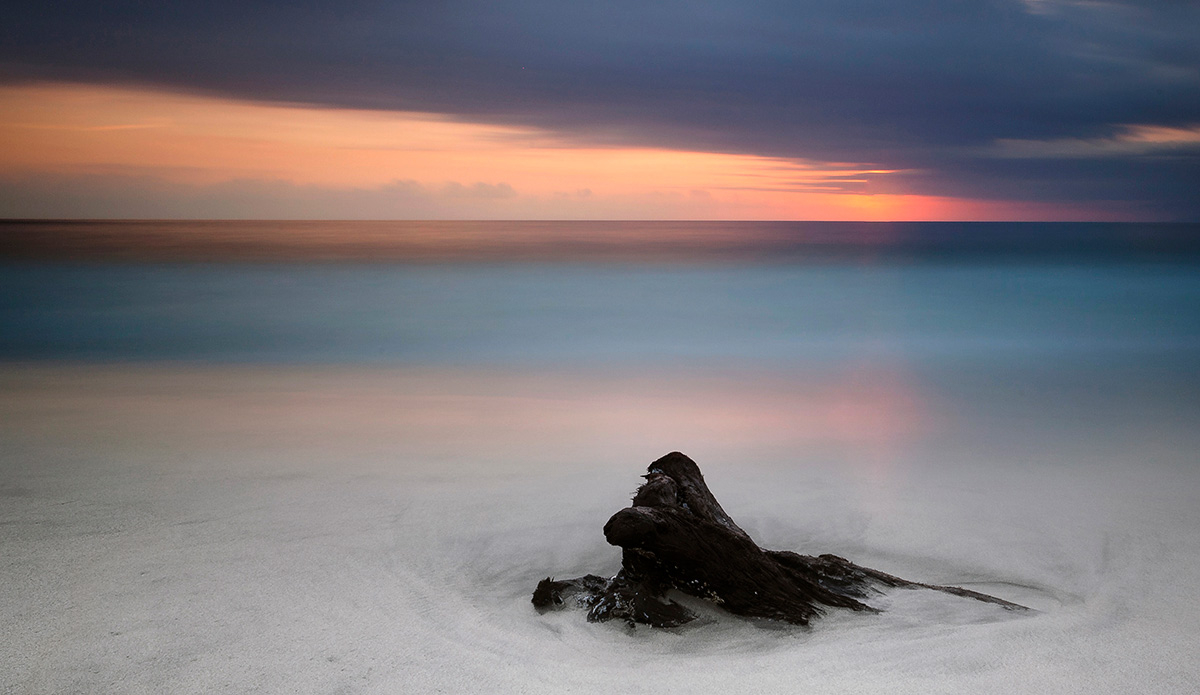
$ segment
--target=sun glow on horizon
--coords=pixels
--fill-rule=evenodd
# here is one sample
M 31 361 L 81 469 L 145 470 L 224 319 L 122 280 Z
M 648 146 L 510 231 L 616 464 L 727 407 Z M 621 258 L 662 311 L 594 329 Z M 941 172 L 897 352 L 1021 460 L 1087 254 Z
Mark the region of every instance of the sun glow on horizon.
M 603 147 L 572 142 L 548 132 L 511 126 L 462 122 L 437 114 L 325 108 L 299 104 L 266 104 L 141 89 L 100 86 L 47 84 L 0 87 L 0 186 L 38 177 L 55 177 L 60 195 L 70 195 L 73 181 L 118 181 L 127 187 L 146 186 L 147 196 L 166 189 L 201 196 L 287 192 L 299 199 L 352 194 L 364 217 L 487 217 L 501 219 L 640 218 L 651 219 L 853 219 L 857 220 L 1016 219 L 1023 208 L 1003 201 L 978 201 L 901 194 L 903 172 L 867 165 L 641 147 Z M 310 205 L 305 216 L 346 217 L 347 203 L 324 214 L 318 202 Z M 1061 208 L 1036 204 L 1026 211 L 1039 218 L 1064 216 Z M 886 193 L 871 193 L 872 182 L 890 178 Z

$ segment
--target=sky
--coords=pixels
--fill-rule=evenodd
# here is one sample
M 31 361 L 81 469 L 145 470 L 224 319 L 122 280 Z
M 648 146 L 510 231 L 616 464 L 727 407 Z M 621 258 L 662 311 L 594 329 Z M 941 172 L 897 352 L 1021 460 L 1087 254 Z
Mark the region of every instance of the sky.
M 323 1 L 166 3 L 51 0 L 8 7 L 0 33 L 0 217 L 419 219 L 638 219 L 1095 220 L 1200 221 L 1200 3 L 1177 0 L 836 0 L 640 2 Z

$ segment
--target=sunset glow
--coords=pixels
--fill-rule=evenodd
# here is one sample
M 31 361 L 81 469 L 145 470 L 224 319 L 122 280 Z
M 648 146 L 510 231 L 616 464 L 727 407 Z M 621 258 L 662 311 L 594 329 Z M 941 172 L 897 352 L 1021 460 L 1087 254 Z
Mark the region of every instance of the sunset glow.
M 1053 205 L 1025 205 L 903 194 L 905 172 L 855 164 L 639 147 L 605 147 L 571 141 L 547 131 L 460 121 L 436 114 L 342 109 L 259 103 L 127 88 L 54 84 L 0 88 L 0 177 L 12 181 L 34 178 L 117 181 L 202 195 L 211 188 L 235 183 L 305 191 L 360 194 L 356 210 L 308 211 L 314 217 L 665 218 L 694 219 L 1035 219 L 1079 217 L 1084 212 Z M 410 215 L 394 200 L 396 192 L 421 199 Z

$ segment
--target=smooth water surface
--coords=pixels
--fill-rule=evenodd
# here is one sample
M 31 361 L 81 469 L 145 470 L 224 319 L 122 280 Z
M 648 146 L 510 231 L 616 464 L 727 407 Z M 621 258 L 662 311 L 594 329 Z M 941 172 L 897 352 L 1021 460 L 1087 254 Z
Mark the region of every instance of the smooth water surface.
M 587 265 L 156 265 L 11 265 L 0 268 L 0 357 L 12 360 L 194 360 L 236 362 L 528 364 L 649 363 L 680 360 L 797 362 L 869 357 L 924 361 L 947 358 L 976 362 L 994 359 L 1194 359 L 1200 352 L 1200 267 L 1187 264 L 906 263 L 873 265 L 629 266 Z
M 1190 263 L 974 259 L 890 262 L 645 264 L 547 263 L 322 265 L 8 263 L 0 267 L 0 677 L 5 692 L 829 692 L 833 693 L 1196 692 L 1200 687 L 1200 605 L 1190 599 L 1200 575 L 1200 272 Z M 674 631 L 587 624 L 581 611 L 538 614 L 528 600 L 541 577 L 616 572 L 620 557 L 600 533 L 606 518 L 627 504 L 647 463 L 672 449 L 695 457 L 724 508 L 764 547 L 839 555 L 914 580 L 967 586 L 1032 606 L 1026 615 L 931 592 L 895 591 L 874 598 L 879 616 L 832 611 L 808 630 L 739 619 L 709 609 L 707 622 Z

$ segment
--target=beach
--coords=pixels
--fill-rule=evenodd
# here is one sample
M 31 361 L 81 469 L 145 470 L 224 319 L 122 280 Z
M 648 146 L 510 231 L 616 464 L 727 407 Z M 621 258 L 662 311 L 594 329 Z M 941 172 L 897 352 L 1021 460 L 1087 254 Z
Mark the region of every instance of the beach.
M 1194 635 L 1200 610 L 1187 596 L 1200 576 L 1194 403 L 1149 413 L 1185 393 L 1167 382 L 1111 405 L 1081 403 L 1113 383 L 1060 383 L 1056 404 L 1008 384 L 1006 402 L 965 421 L 961 399 L 980 383 L 965 378 L 956 396 L 892 376 L 888 387 L 741 373 L 620 379 L 512 371 L 15 365 L 4 368 L 3 602 L 9 629 L 4 648 L 7 692 L 407 691 L 602 692 L 618 684 L 637 692 L 750 687 L 768 692 L 879 692 L 1122 691 L 1153 681 L 1158 692 L 1190 692 L 1196 684 Z M 906 577 L 985 590 L 1036 609 L 1028 615 L 930 592 L 895 591 L 872 600 L 880 616 L 833 611 L 806 630 L 712 614 L 710 622 L 673 631 L 587 623 L 578 610 L 539 615 L 528 600 L 541 577 L 616 572 L 620 557 L 599 532 L 608 516 L 625 505 L 648 461 L 682 442 L 728 510 L 763 547 L 834 553 Z
M 1200 501 L 1197 282 L 1189 264 L 1003 262 L 799 265 L 285 265 L 11 264 L 3 274 L 0 408 L 0 667 L 4 692 L 637 692 L 734 691 L 789 692 L 1194 692 L 1200 607 L 1189 595 L 1200 578 Z M 1024 613 L 934 592 L 895 589 L 869 599 L 879 615 L 832 610 L 806 628 L 743 619 L 700 605 L 701 621 L 672 631 L 585 622 L 583 611 L 537 612 L 529 599 L 540 578 L 616 573 L 621 557 L 600 532 L 607 518 L 627 504 L 649 462 L 674 449 L 694 457 L 725 510 L 764 548 L 833 554 L 916 581 L 964 586 L 1031 607 Z
M 0 695 L 379 694 L 1196 695 L 1200 683 L 1200 2 L 1051 0 L 891 3 L 711 1 L 701 3 L 345 2 L 10 3 L 0 40 Z

